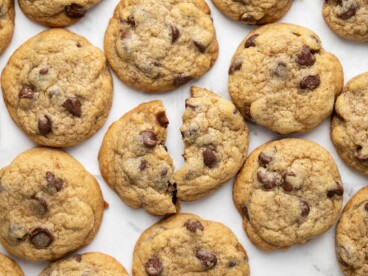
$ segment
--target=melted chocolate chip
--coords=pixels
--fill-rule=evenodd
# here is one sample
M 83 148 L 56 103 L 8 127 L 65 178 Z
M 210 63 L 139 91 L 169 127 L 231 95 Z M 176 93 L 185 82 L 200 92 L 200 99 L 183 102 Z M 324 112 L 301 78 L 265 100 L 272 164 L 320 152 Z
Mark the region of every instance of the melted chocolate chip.
M 206 166 L 210 168 L 212 168 L 216 165 L 218 161 L 216 156 L 211 148 L 207 148 L 203 151 L 202 156 L 203 154 L 203 161 Z
M 177 27 L 173 25 L 171 25 L 171 34 L 172 38 L 171 42 L 174 43 L 177 41 L 180 35 L 180 33 Z
M 283 190 L 287 192 L 291 192 L 293 190 L 293 186 L 286 180 L 287 176 L 296 176 L 295 173 L 291 172 L 287 172 L 283 174 L 283 181 L 282 186 Z
M 72 259 L 79 263 L 80 263 L 82 259 L 82 255 L 78 254 L 74 254 L 76 255 L 72 256 Z
M 61 178 L 56 178 L 54 174 L 50 172 L 46 172 L 47 189 L 48 191 L 53 193 L 54 192 L 59 192 L 63 188 L 64 182 Z
M 336 195 L 338 196 L 342 196 L 344 191 L 342 186 L 338 183 L 336 181 L 336 186 L 332 189 L 327 191 L 327 195 L 330 199 L 331 198 Z
M 73 98 L 68 98 L 67 101 L 66 99 L 62 105 L 68 112 L 77 117 L 81 117 L 81 104 L 80 100 L 76 97 L 71 97 Z
M 286 77 L 288 72 L 287 65 L 285 62 L 279 61 L 271 70 L 271 76 L 273 76 L 279 78 L 284 78 Z
M 44 75 L 48 73 L 49 69 L 46 67 L 44 68 L 43 68 L 39 70 L 39 74 Z
M 34 194 L 31 198 L 34 202 L 38 213 L 43 214 L 45 214 L 48 210 L 48 205 L 46 201 L 43 197 L 35 195 Z
M 125 22 L 130 25 L 133 26 L 135 26 L 136 25 L 135 20 L 133 15 L 129 15 L 131 16 L 128 16 Z
M 185 100 L 185 108 L 188 108 L 189 106 L 190 109 L 195 110 L 197 106 L 194 105 L 189 103 L 190 99 L 191 98 Z
M 175 86 L 183 85 L 190 81 L 191 79 L 192 81 L 192 77 L 190 76 L 184 76 L 180 74 L 179 75 L 175 77 L 173 82 Z
M 47 115 L 44 115 L 45 118 L 38 121 L 38 129 L 40 134 L 44 136 L 45 136 L 51 132 L 52 130 L 52 122 L 51 118 Z
M 310 49 L 307 45 L 303 45 L 301 52 L 296 55 L 296 59 L 295 60 L 299 65 L 304 66 L 312 66 L 315 62 L 316 60 L 313 54 L 310 50 Z
M 206 47 L 203 43 L 195 41 L 194 42 L 195 45 L 201 53 L 204 53 L 207 47 L 207 45 Z
M 167 128 L 169 123 L 168 119 L 166 115 L 165 111 L 162 111 L 156 114 L 156 118 L 160 125 L 161 126 L 165 128 Z
M 313 90 L 320 86 L 320 77 L 317 75 L 310 75 L 303 78 L 299 85 L 301 89 L 306 89 Z
M 185 222 L 184 226 L 185 226 L 187 230 L 193 233 L 196 233 L 198 229 L 199 230 L 203 231 L 204 229 L 204 228 L 200 221 L 192 219 L 189 219 L 189 220 Z
M 21 89 L 19 94 L 19 98 L 22 99 L 31 99 L 33 98 L 35 93 L 34 88 L 34 87 L 26 85 L 24 85 Z
M 273 189 L 276 185 L 276 181 L 275 177 L 271 174 L 258 171 L 257 173 L 257 177 L 258 181 L 262 183 L 264 188 L 264 189 L 269 190 Z
M 238 58 L 236 58 L 230 67 L 228 73 L 230 75 L 234 73 L 235 71 L 239 71 L 241 69 L 242 65 L 242 60 Z
M 251 106 L 249 105 L 245 105 L 244 108 L 244 115 L 246 119 L 251 120 L 252 120 L 251 111 Z
M 147 161 L 144 159 L 142 159 L 139 166 L 139 170 L 142 171 L 146 169 L 147 167 Z
M 65 7 L 65 12 L 68 17 L 77 19 L 82 18 L 85 14 L 86 12 L 82 6 L 76 4 L 72 4 Z
M 217 263 L 217 256 L 208 250 L 204 249 L 197 249 L 195 253 L 196 258 L 198 258 L 203 266 L 207 269 L 210 269 L 214 267 Z
M 168 172 L 168 168 L 163 168 L 160 173 L 161 178 L 166 177 Z
M 341 20 L 346 20 L 354 16 L 355 16 L 357 9 L 357 7 L 353 4 L 345 10 L 340 13 L 336 14 L 338 18 L 343 19 Z
M 256 24 L 257 22 L 257 21 L 252 15 L 248 15 L 246 16 L 242 15 L 241 19 L 240 17 L 240 21 L 241 21 L 248 24 Z
M 50 246 L 54 240 L 54 238 L 52 234 L 50 233 L 48 229 L 42 228 L 36 228 L 30 233 L 29 237 L 30 241 L 34 246 L 37 249 L 44 249 Z
M 155 147 L 157 143 L 157 139 L 155 133 L 154 133 L 151 131 L 143 131 L 145 132 L 141 132 L 141 134 L 140 134 L 144 145 L 149 148 L 151 148 Z
M 354 156 L 355 156 L 356 159 L 361 162 L 365 162 L 368 161 L 368 154 L 362 154 L 362 148 L 360 145 L 357 149 L 357 150 Z
M 262 152 L 261 152 L 258 157 L 259 164 L 264 167 L 265 167 L 271 163 L 273 159 L 272 157 Z
M 151 258 L 145 263 L 145 269 L 148 275 L 153 276 L 155 276 L 160 275 L 163 271 L 163 265 L 161 261 L 158 257 L 155 256 Z
M 236 266 L 237 264 L 237 260 L 230 260 L 228 263 L 228 267 L 231 267 L 229 268 Z
M 255 39 L 260 35 L 256 34 L 254 35 L 253 35 L 246 40 L 244 47 L 245 48 L 255 47 L 256 46 Z
M 177 202 L 177 187 L 176 183 L 173 184 L 168 186 L 171 187 L 171 192 L 172 200 L 173 204 L 176 204 Z
M 306 217 L 308 216 L 310 212 L 310 208 L 308 203 L 307 202 L 303 200 L 302 202 L 301 200 L 301 215 L 302 217 Z
M 243 213 L 245 217 L 249 222 L 250 220 L 250 218 L 248 209 L 245 205 L 245 207 L 243 207 Z

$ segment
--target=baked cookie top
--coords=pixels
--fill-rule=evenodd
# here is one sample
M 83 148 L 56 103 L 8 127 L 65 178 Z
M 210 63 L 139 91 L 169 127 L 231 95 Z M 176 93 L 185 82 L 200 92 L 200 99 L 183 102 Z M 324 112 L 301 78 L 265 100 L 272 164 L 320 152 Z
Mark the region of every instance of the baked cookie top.
M 199 77 L 209 70 L 216 61 L 218 54 L 218 45 L 209 7 L 203 0 L 124 0 L 118 4 L 105 34 L 105 52 L 110 65 L 120 79 L 127 84 L 137 89 L 152 93 L 172 90 L 190 81 Z
M 261 249 L 266 250 L 285 249 L 294 244 L 302 244 L 314 237 L 327 231 L 336 221 L 342 205 L 343 186 L 337 167 L 329 153 L 320 146 L 312 142 L 300 139 L 294 139 L 290 138 L 266 143 L 256 149 L 251 153 L 236 180 L 233 190 L 233 197 L 236 207 L 242 216 L 244 229 L 252 242 Z
M 343 82 L 342 68 L 336 57 L 323 49 L 317 35 L 308 29 L 292 24 L 277 23 L 267 25 L 250 32 L 240 45 L 232 59 L 229 71 L 229 94 L 243 116 L 280 134 L 285 134 L 310 130 L 318 125 L 331 114 L 336 96 L 341 93 Z
M 47 266 L 40 274 L 40 276 L 61 276 L 66 275 L 70 276 L 91 275 L 111 275 L 128 276 L 126 269 L 114 258 L 108 255 L 102 253 L 96 252 L 89 252 L 91 253 L 77 254 L 67 259 L 61 260 L 53 263 Z
M 143 208 L 148 212 L 154 215 L 162 215 L 176 213 L 177 209 L 176 202 L 176 187 L 172 177 L 174 169 L 173 162 L 167 151 L 165 146 L 166 136 L 166 129 L 169 123 L 164 107 L 161 101 L 153 101 L 141 104 L 126 114 L 110 126 L 103 140 L 99 154 L 99 164 L 101 173 L 105 180 L 118 194 L 125 203 L 134 208 Z
M 331 127 L 331 138 L 339 155 L 348 166 L 364 174 L 368 175 L 368 143 L 367 139 L 368 131 L 368 123 L 366 119 L 368 113 L 367 109 L 368 101 L 368 73 L 364 73 L 355 77 L 346 84 L 344 91 L 337 99 L 335 105 L 335 112 L 332 118 Z
M 0 55 L 2 54 L 10 42 L 11 39 L 13 35 L 14 27 L 14 20 L 15 16 L 14 5 L 14 1 L 12 0 L 0 0 Z
M 5 255 L 4 255 L 0 253 L 0 275 L 7 276 L 23 276 L 24 274 L 22 270 L 16 262 Z
M 345 207 L 337 225 L 336 234 L 336 254 L 341 268 L 346 276 L 364 276 L 368 274 L 368 262 L 366 256 L 366 250 L 368 243 L 368 235 L 367 231 L 368 227 L 368 187 L 364 187 L 355 194 L 348 202 Z
M 249 142 L 249 137 L 248 128 L 243 118 L 235 106 L 229 101 L 220 97 L 216 94 L 204 89 L 196 87 L 191 87 L 191 98 L 187 99 L 185 103 L 186 108 L 182 118 L 183 124 L 180 130 L 185 144 L 185 150 L 183 156 L 185 160 L 184 164 L 174 175 L 178 190 L 178 198 L 185 201 L 189 201 L 198 199 L 212 192 L 235 175 L 242 166 L 246 158 Z
M 249 276 L 250 274 L 247 255 L 244 249 L 230 229 L 221 223 L 205 220 L 195 215 L 189 214 L 177 214 L 160 221 L 149 228 L 143 233 L 137 242 L 134 250 L 133 259 L 133 276 L 138 275 L 147 275 L 151 276 L 164 275 L 236 275 Z
M 0 242 L 11 254 L 24 259 L 35 261 L 41 261 L 58 259 L 68 253 L 90 243 L 98 231 L 103 216 L 104 203 L 98 183 L 84 168 L 79 162 L 65 152 L 49 148 L 34 148 L 21 154 L 14 159 L 11 164 L 0 171 Z
M 8 62 L 2 73 L 1 85 L 6 106 L 13 120 L 28 137 L 38 144 L 56 147 L 60 147 L 76 145 L 93 135 L 104 123 L 108 115 L 111 106 L 113 93 L 112 79 L 106 64 L 106 59 L 103 52 L 89 43 L 85 38 L 63 29 L 52 29 L 43 32 L 30 39 L 17 49 Z
M 292 4 L 292 0 L 211 0 L 215 5 L 223 14 L 232 19 L 242 22 L 246 24 L 264 24 L 273 22 L 279 19 L 286 14 Z
M 80 20 L 86 13 L 90 9 L 102 0 L 60 0 L 56 1 L 44 0 L 19 0 L 19 4 L 22 10 L 27 17 L 32 20 L 40 24 L 52 27 L 64 27 L 74 23 Z
M 325 20 L 328 25 L 334 32 L 343 37 L 351 40 L 368 42 L 368 0 L 325 0 L 323 7 L 323 16 Z

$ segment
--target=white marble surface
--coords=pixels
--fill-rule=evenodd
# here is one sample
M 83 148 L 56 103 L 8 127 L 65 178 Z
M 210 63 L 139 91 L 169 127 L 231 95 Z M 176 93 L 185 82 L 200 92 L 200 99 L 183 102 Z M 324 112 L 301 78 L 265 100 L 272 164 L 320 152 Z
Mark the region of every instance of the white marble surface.
M 139 210 L 132 209 L 123 203 L 101 178 L 98 167 L 97 154 L 104 134 L 110 124 L 141 102 L 157 99 L 163 100 L 170 121 L 167 146 L 177 168 L 183 163 L 181 155 L 183 150 L 179 128 L 181 124 L 181 115 L 184 110 L 184 101 L 189 95 L 189 85 L 196 85 L 210 89 L 229 99 L 227 84 L 228 77 L 227 73 L 230 60 L 237 46 L 252 28 L 229 20 L 217 11 L 209 0 L 206 0 L 211 7 L 220 47 L 220 55 L 213 69 L 200 79 L 190 83 L 170 93 L 155 95 L 149 95 L 130 89 L 114 76 L 114 99 L 109 118 L 103 128 L 92 138 L 78 146 L 65 149 L 76 158 L 98 179 L 106 201 L 110 203 L 110 208 L 106 210 L 101 228 L 93 242 L 78 252 L 99 251 L 116 257 L 130 272 L 134 245 L 141 232 L 159 219 Z M 233 230 L 246 249 L 250 258 L 251 274 L 255 276 L 281 276 L 342 275 L 335 259 L 334 246 L 334 227 L 323 235 L 302 246 L 294 246 L 288 250 L 269 253 L 262 252 L 252 245 L 243 231 L 240 217 L 233 205 L 231 193 L 233 179 L 214 194 L 200 201 L 182 204 L 181 211 L 195 213 L 207 219 L 223 222 Z M 321 38 L 325 49 L 337 55 L 344 68 L 345 82 L 354 76 L 368 70 L 368 52 L 367 45 L 350 42 L 339 38 L 329 30 L 321 15 L 322 0 L 295 0 L 293 6 L 289 12 L 281 21 L 299 24 L 314 30 Z M 4 103 L 0 100 L 0 167 L 7 165 L 16 155 L 34 146 L 17 128 L 8 115 Z M 78 23 L 68 28 L 90 40 L 95 45 L 103 49 L 103 40 L 104 32 L 118 0 L 104 0 Z M 365 178 L 346 167 L 336 153 L 329 136 L 329 120 L 326 120 L 321 126 L 305 134 L 292 136 L 312 140 L 320 144 L 331 152 L 339 168 L 345 188 L 344 203 L 356 191 L 368 182 Z M 16 26 L 14 37 L 9 48 L 0 58 L 0 70 L 2 70 L 13 51 L 29 38 L 47 28 L 33 23 L 25 17 L 17 5 Z M 251 136 L 250 151 L 267 141 L 282 137 L 255 125 L 250 125 Z M 18 260 L 26 275 L 37 275 L 47 263 L 35 263 Z M 0 251 L 5 252 L 1 245 Z

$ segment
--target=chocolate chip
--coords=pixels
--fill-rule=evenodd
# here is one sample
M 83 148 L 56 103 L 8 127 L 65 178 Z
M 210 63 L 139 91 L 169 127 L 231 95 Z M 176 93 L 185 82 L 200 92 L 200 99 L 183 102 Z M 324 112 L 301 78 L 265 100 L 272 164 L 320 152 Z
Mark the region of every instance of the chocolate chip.
M 296 59 L 295 60 L 299 65 L 304 66 L 312 66 L 315 62 L 316 60 L 310 49 L 307 45 L 303 45 L 301 52 L 296 55 Z
M 249 222 L 250 220 L 250 218 L 248 209 L 245 205 L 245 207 L 243 207 L 243 213 L 245 217 Z
M 163 168 L 160 173 L 161 178 L 166 177 L 168 172 L 168 168 Z
M 196 233 L 197 230 L 199 230 L 203 231 L 204 229 L 204 228 L 200 221 L 191 219 L 190 219 L 186 221 L 184 225 L 188 231 L 193 232 L 191 233 Z
M 273 174 L 269 173 L 265 173 L 260 171 L 257 172 L 257 177 L 258 181 L 262 183 L 264 188 L 267 190 L 269 190 L 275 187 L 276 185 L 276 179 Z
M 293 186 L 288 182 L 286 178 L 289 176 L 296 176 L 295 173 L 291 172 L 287 172 L 283 174 L 283 178 L 284 180 L 282 186 L 283 190 L 287 192 L 291 192 L 293 190 Z
M 168 119 L 166 115 L 165 111 L 162 111 L 156 114 L 156 118 L 159 123 L 162 127 L 167 128 L 167 127 L 169 123 Z
M 310 212 L 310 209 L 309 205 L 306 201 L 302 200 L 300 204 L 301 204 L 301 215 L 302 217 L 306 217 L 308 216 Z
M 336 186 L 332 189 L 327 191 L 327 195 L 330 199 L 331 198 L 335 195 L 340 196 L 342 196 L 344 191 L 342 186 L 338 183 L 336 181 Z
M 287 65 L 285 62 L 279 61 L 271 70 L 271 76 L 274 76 L 280 78 L 285 78 L 288 72 Z
M 176 204 L 177 200 L 177 187 L 176 183 L 173 184 L 168 186 L 171 188 L 171 192 L 172 200 L 173 204 Z
M 45 136 L 51 132 L 52 130 L 52 121 L 51 119 L 48 115 L 44 115 L 45 119 L 40 119 L 38 122 L 38 129 L 40 134 Z
M 36 228 L 30 233 L 29 237 L 30 241 L 34 246 L 37 249 L 44 249 L 50 246 L 54 240 L 54 238 L 50 232 L 49 231 L 49 230 L 42 228 Z
M 151 131 L 144 131 L 140 133 L 143 143 L 146 147 L 151 148 L 155 147 L 157 143 L 157 139 L 155 133 L 154 133 Z
M 255 39 L 260 35 L 256 34 L 251 36 L 246 40 L 244 47 L 245 48 L 255 47 L 256 46 L 255 41 Z
M 346 262 L 344 260 L 341 255 L 342 255 L 343 251 L 344 252 L 347 259 L 351 260 L 351 255 L 349 251 L 343 246 L 341 246 L 338 251 L 338 252 L 337 256 L 338 254 L 337 260 L 338 258 L 339 263 L 346 267 L 347 267 L 351 266 Z
M 19 94 L 19 98 L 24 99 L 31 99 L 33 98 L 35 93 L 34 88 L 34 87 L 26 85 L 24 85 L 21 89 Z
M 216 165 L 218 161 L 216 156 L 211 148 L 207 148 L 203 151 L 202 156 L 203 154 L 203 161 L 206 166 L 210 168 L 212 168 Z
M 251 110 L 251 106 L 249 105 L 244 105 L 244 115 L 246 119 L 251 120 L 252 120 Z
M 129 15 L 131 16 L 128 16 L 125 22 L 130 25 L 133 26 L 135 26 L 136 25 L 135 20 L 133 15 Z
M 230 260 L 228 263 L 228 267 L 231 267 L 229 268 L 236 266 L 237 264 L 237 260 Z
M 145 269 L 148 275 L 153 276 L 155 276 L 160 275 L 163 271 L 163 265 L 161 261 L 158 257 L 155 256 L 151 258 L 145 263 Z
M 142 159 L 139 166 L 139 170 L 142 171 L 147 168 L 147 161 L 144 159 Z
M 66 99 L 62 105 L 68 112 L 75 116 L 80 117 L 81 117 L 81 103 L 79 99 L 80 98 L 74 97 Z
M 264 167 L 265 167 L 271 163 L 273 159 L 272 157 L 262 152 L 258 155 L 258 160 L 260 165 Z
M 130 35 L 129 31 L 124 31 L 126 32 L 122 32 L 122 35 L 121 33 L 120 37 L 122 40 L 129 38 L 130 38 L 131 35 Z
M 342 12 L 337 14 L 336 14 L 338 18 L 343 19 L 341 20 L 346 20 L 352 17 L 356 14 L 357 7 L 353 4 L 351 5 L 349 5 L 351 6 Z
M 35 195 L 34 194 L 31 198 L 34 202 L 38 213 L 43 214 L 45 214 L 48 210 L 48 205 L 46 201 L 43 197 Z
M 201 53 L 204 53 L 207 47 L 207 45 L 206 47 L 203 43 L 195 41 L 194 42 L 195 45 Z
M 197 249 L 195 253 L 196 258 L 198 258 L 203 266 L 207 269 L 210 269 L 214 267 L 217 263 L 217 256 L 208 250 L 204 249 Z
M 82 255 L 78 254 L 74 254 L 76 255 L 72 256 L 72 259 L 79 263 L 80 263 L 82 259 Z
M 72 4 L 65 7 L 65 12 L 68 17 L 78 19 L 78 18 L 82 18 L 85 14 L 86 12 L 82 6 L 76 4 Z
M 365 162 L 368 161 L 368 154 L 362 154 L 362 148 L 360 145 L 357 149 L 357 150 L 354 156 L 355 156 L 356 159 L 361 162 Z
M 55 192 L 59 192 L 63 188 L 64 182 L 61 178 L 56 178 L 54 174 L 50 172 L 46 172 L 47 190 L 52 193 Z
M 180 35 L 180 33 L 177 27 L 173 25 L 171 25 L 171 31 L 172 41 L 170 42 L 175 43 L 177 41 Z
M 240 21 L 241 21 L 248 24 L 256 24 L 257 22 L 257 21 L 252 15 L 248 15 L 244 17 L 244 13 L 240 19 Z
M 194 105 L 189 103 L 190 99 L 191 98 L 185 100 L 185 108 L 188 108 L 189 106 L 190 109 L 195 110 L 197 106 Z
M 306 89 L 313 90 L 320 86 L 320 77 L 317 75 L 310 75 L 305 77 L 304 77 L 300 83 L 300 85 L 299 85 L 301 89 Z
M 44 68 L 43 68 L 39 70 L 39 74 L 44 75 L 48 73 L 49 69 L 46 67 Z
M 240 58 L 236 58 L 230 67 L 228 73 L 230 75 L 234 73 L 235 71 L 239 71 L 241 69 L 242 65 L 242 59 Z
M 184 76 L 181 74 L 179 74 L 179 75 L 175 77 L 173 82 L 175 86 L 183 85 L 190 81 L 191 79 L 192 81 L 192 77 L 190 76 Z

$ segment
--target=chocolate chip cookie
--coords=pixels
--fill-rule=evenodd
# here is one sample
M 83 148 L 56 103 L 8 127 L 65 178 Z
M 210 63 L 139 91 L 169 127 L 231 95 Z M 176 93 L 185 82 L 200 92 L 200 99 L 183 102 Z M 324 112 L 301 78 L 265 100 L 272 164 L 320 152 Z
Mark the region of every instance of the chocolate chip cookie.
M 13 35 L 14 27 L 14 20 L 15 16 L 14 5 L 14 0 L 0 0 L 0 55 L 2 54 L 7 47 L 10 42 Z
M 110 65 L 120 79 L 127 84 L 137 89 L 152 93 L 172 90 L 194 79 L 198 78 L 210 69 L 217 59 L 218 53 L 218 45 L 209 7 L 203 0 L 133 0 L 129 1 L 121 1 L 117 6 L 114 14 L 105 33 L 105 51 Z
M 250 240 L 259 248 L 265 250 L 285 249 L 295 244 L 302 244 L 327 231 L 337 220 L 342 204 L 343 186 L 337 166 L 329 153 L 322 147 L 312 142 L 300 139 L 290 139 L 267 142 L 253 151 L 250 155 L 235 182 L 233 190 L 233 197 L 235 204 L 243 219 L 243 226 Z
M 0 275 L 5 276 L 23 276 L 24 274 L 22 270 L 16 262 L 8 257 L 0 253 Z
M 106 63 L 106 59 L 103 52 L 89 43 L 85 38 L 63 29 L 51 29 L 37 35 L 26 42 L 12 55 L 2 73 L 1 84 L 5 103 L 11 117 L 21 130 L 31 139 L 38 144 L 56 147 L 62 147 L 76 145 L 93 135 L 104 123 L 108 115 L 111 106 L 113 93 L 112 79 Z
M 99 228 L 103 215 L 104 203 L 98 183 L 84 168 L 79 162 L 65 152 L 55 149 L 39 147 L 29 150 L 16 157 L 11 164 L 0 171 L 0 242 L 10 253 L 20 258 L 35 261 L 55 260 L 74 250 L 87 245 L 93 240 Z
M 246 158 L 249 142 L 248 128 L 242 116 L 235 106 L 229 101 L 220 97 L 216 94 L 204 89 L 192 87 L 191 92 L 192 97 L 186 100 L 185 104 L 186 108 L 183 117 L 183 124 L 181 128 L 182 137 L 185 144 L 185 150 L 183 156 L 185 160 L 185 164 L 175 173 L 175 179 L 178 189 L 178 198 L 185 201 L 190 201 L 198 199 L 212 192 L 226 182 L 236 174 L 242 166 Z
M 19 0 L 19 4 L 24 14 L 30 19 L 40 24 L 52 27 L 64 27 L 74 23 L 78 21 L 83 18 L 87 11 L 100 2 L 102 0 L 61 0 L 57 1 L 43 0 Z
M 107 275 L 128 276 L 128 274 L 124 267 L 114 258 L 108 255 L 102 253 L 96 252 L 91 252 L 89 253 L 81 254 L 77 254 L 67 259 L 61 260 L 53 263 L 47 266 L 40 274 L 40 276 L 46 276 L 53 275 L 51 276 L 66 275 L 74 276 L 85 275 Z
M 331 114 L 336 96 L 341 93 L 343 85 L 343 73 L 342 68 L 337 58 L 323 49 L 320 40 L 316 34 L 306 28 L 292 24 L 276 23 L 261 27 L 251 32 L 240 45 L 233 58 L 229 70 L 229 92 L 233 101 L 244 117 L 281 134 L 307 131 L 315 127 Z
M 110 126 L 104 138 L 99 154 L 99 164 L 101 173 L 106 182 L 113 188 L 125 203 L 134 208 L 143 208 L 152 215 L 162 215 L 176 213 L 178 206 L 176 203 L 176 186 L 173 180 L 173 174 L 174 168 L 172 160 L 168 153 L 165 145 L 166 135 L 166 129 L 169 123 L 164 107 L 161 101 L 153 101 L 141 104 L 126 114 Z
M 251 0 L 253 1 L 245 0 L 212 0 L 215 6 L 226 16 L 234 20 L 242 22 L 246 24 L 264 24 L 273 22 L 279 19 L 287 13 L 291 6 L 293 1 L 291 0 Z
M 250 274 L 247 255 L 244 249 L 230 229 L 221 223 L 205 220 L 195 215 L 189 214 L 177 214 L 160 221 L 146 230 L 141 236 L 137 242 L 134 250 L 133 261 L 133 276 L 150 275 L 230 275 L 249 276 Z
M 323 16 L 326 22 L 331 29 L 338 35 L 347 39 L 358 41 L 368 42 L 368 4 L 366 0 L 325 0 L 323 7 Z
M 344 209 L 337 225 L 336 232 L 336 254 L 340 266 L 346 276 L 364 276 L 368 274 L 368 262 L 366 256 L 366 250 L 368 243 L 368 237 L 367 233 L 368 225 L 368 187 L 365 187 L 360 190 L 349 200 Z
M 368 113 L 367 109 L 368 99 L 368 73 L 364 73 L 349 81 L 344 88 L 344 92 L 337 99 L 335 105 L 335 112 L 332 118 L 331 125 L 331 138 L 339 155 L 348 166 L 368 176 L 368 143 L 367 139 L 368 129 L 368 123 L 366 119 Z

